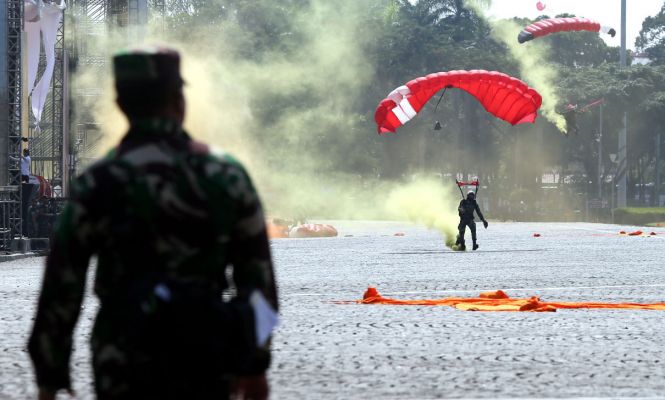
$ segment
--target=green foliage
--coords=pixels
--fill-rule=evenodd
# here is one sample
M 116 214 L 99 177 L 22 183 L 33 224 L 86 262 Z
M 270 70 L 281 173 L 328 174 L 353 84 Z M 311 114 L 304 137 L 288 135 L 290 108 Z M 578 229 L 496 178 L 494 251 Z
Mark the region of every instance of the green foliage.
M 624 212 L 629 214 L 640 215 L 644 215 L 661 214 L 665 215 L 665 207 L 629 207 L 625 208 L 617 209 L 616 211 Z
M 661 221 L 665 221 L 665 207 L 644 207 L 640 208 L 634 207 L 622 208 L 616 209 L 614 213 L 615 217 L 615 222 L 619 224 L 644 225 L 652 224 Z
M 653 64 L 662 65 L 660 64 L 665 64 L 665 3 L 659 13 L 652 17 L 648 17 L 643 21 L 640 33 L 636 40 L 635 44 L 638 50 L 646 53 Z

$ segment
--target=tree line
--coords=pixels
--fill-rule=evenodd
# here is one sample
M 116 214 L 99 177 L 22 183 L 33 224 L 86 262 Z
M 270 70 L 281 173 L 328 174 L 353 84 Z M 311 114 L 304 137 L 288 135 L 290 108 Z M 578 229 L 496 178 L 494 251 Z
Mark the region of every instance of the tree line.
M 394 88 L 416 77 L 439 71 L 466 69 L 496 70 L 520 78 L 519 65 L 505 45 L 494 38 L 491 25 L 461 0 L 366 0 L 354 9 L 354 15 L 340 13 L 336 18 L 355 18 L 358 22 L 358 35 L 375 38 L 362 44 L 366 62 L 371 63 L 375 73 L 358 88 L 351 115 L 346 115 L 344 129 L 353 132 L 352 144 L 335 142 L 336 127 L 324 125 L 311 127 L 317 139 L 307 142 L 308 151 L 343 153 L 344 162 L 333 166 L 337 171 L 372 179 L 407 179 L 414 175 L 440 176 L 478 176 L 492 198 L 492 206 L 505 211 L 519 203 L 544 211 L 554 209 L 583 209 L 588 200 L 596 199 L 598 204 L 609 207 L 617 168 L 616 160 L 618 137 L 623 112 L 628 112 L 627 160 L 628 204 L 635 206 L 659 205 L 657 181 L 664 171 L 659 159 L 665 124 L 665 38 L 665 4 L 658 15 L 645 19 L 635 48 L 649 59 L 647 64 L 634 64 L 625 69 L 619 68 L 619 49 L 607 45 L 596 32 L 561 33 L 537 39 L 538 44 L 550 49 L 541 61 L 554 67 L 557 77 L 555 84 L 559 100 L 556 109 L 565 114 L 567 105 L 577 106 L 577 111 L 568 116 L 568 135 L 563 134 L 551 123 L 540 117 L 535 125 L 513 127 L 487 114 L 472 97 L 458 91 L 447 92 L 436 113 L 432 104 L 394 136 L 380 137 L 374 132 L 373 115 L 376 105 Z M 232 23 L 247 36 L 240 57 L 258 60 L 268 54 L 296 52 L 305 38 L 299 27 L 300 10 L 312 6 L 314 0 L 223 0 L 215 2 L 192 1 L 186 9 L 170 12 L 167 23 L 181 31 L 183 27 Z M 252 100 L 256 119 L 269 126 L 278 108 L 304 107 L 318 99 L 314 93 L 284 96 L 266 91 Z M 266 134 L 262 139 L 279 147 L 282 136 Z M 516 22 L 524 26 L 532 21 L 515 18 Z M 441 130 L 433 130 L 434 121 L 440 121 Z

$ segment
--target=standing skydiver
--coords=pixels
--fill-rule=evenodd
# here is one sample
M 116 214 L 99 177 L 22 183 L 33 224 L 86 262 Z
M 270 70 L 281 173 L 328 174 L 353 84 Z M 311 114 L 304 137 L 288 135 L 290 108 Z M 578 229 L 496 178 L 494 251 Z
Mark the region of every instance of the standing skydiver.
M 476 226 L 474 218 L 474 210 L 483 223 L 484 227 L 488 228 L 488 223 L 485 219 L 475 199 L 475 192 L 471 190 L 468 193 L 466 199 L 462 199 L 458 207 L 458 211 L 460 218 L 460 222 L 458 226 L 458 234 L 456 243 L 462 251 L 466 249 L 464 236 L 465 236 L 466 225 L 469 227 L 472 235 L 473 245 L 473 250 L 479 249 L 478 248 L 476 233 Z

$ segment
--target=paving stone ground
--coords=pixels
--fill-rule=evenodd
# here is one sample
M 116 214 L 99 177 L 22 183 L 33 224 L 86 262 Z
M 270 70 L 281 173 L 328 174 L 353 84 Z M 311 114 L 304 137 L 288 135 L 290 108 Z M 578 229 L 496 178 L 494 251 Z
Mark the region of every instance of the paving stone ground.
M 439 234 L 418 226 L 383 222 L 335 222 L 341 237 L 314 239 L 285 239 L 272 241 L 281 298 L 282 323 L 274 338 L 274 362 L 270 374 L 273 399 L 361 399 L 514 398 L 665 398 L 665 312 L 624 310 L 560 310 L 555 313 L 489 313 L 465 312 L 446 307 L 334 304 L 336 300 L 359 299 L 369 284 L 386 296 L 410 299 L 476 295 L 480 291 L 502 289 L 515 297 L 538 295 L 545 300 L 629 302 L 665 302 L 665 234 L 654 237 L 628 237 L 616 235 L 619 230 L 632 227 L 592 224 L 491 223 L 489 230 L 479 230 L 481 248 L 478 252 L 454 253 L 443 248 Z M 33 374 L 24 346 L 31 326 L 44 258 L 32 258 L 0 263 L 0 400 L 34 398 Z M 92 399 L 88 346 L 89 332 L 96 305 L 94 297 L 88 295 L 76 334 L 76 349 L 72 360 L 74 383 L 80 399 Z M 392 236 L 401 231 L 404 237 Z

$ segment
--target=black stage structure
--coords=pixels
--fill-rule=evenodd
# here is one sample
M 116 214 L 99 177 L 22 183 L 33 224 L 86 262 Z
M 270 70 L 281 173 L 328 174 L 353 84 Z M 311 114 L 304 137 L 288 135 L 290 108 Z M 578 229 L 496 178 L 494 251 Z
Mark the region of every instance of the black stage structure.
M 104 93 L 104 87 L 85 85 L 70 85 L 71 77 L 81 70 L 96 71 L 101 76 L 106 72 L 109 52 L 98 45 L 100 39 L 113 32 L 127 32 L 132 35 L 141 35 L 148 23 L 148 16 L 158 21 L 164 21 L 167 7 L 179 13 L 187 9 L 186 2 L 157 0 L 72 0 L 68 2 L 64 17 L 58 29 L 55 46 L 56 61 L 50 89 L 38 129 L 30 112 L 26 81 L 26 36 L 24 32 L 24 0 L 0 0 L 0 72 L 0 252 L 6 253 L 45 249 L 55 220 L 69 194 L 69 182 L 81 168 L 90 163 L 97 152 L 102 135 L 99 123 L 94 117 L 92 106 Z M 23 148 L 30 148 L 32 184 L 21 184 L 20 156 Z M 44 68 L 46 60 L 43 54 L 40 60 L 40 73 Z M 141 37 L 132 37 L 130 42 L 141 41 Z

